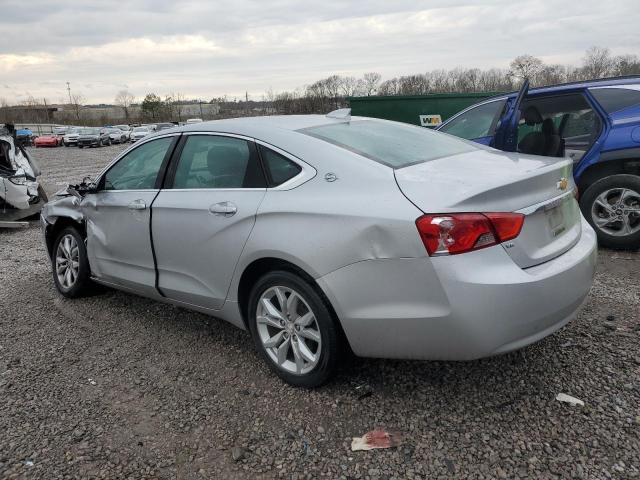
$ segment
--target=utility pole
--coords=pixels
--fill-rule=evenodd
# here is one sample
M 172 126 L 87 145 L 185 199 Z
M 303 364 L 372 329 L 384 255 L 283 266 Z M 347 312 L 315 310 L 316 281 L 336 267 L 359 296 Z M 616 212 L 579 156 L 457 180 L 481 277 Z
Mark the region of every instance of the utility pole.
M 72 101 L 70 85 L 70 82 L 66 82 L 68 93 L 69 98 L 69 102 L 70 104 L 74 103 Z

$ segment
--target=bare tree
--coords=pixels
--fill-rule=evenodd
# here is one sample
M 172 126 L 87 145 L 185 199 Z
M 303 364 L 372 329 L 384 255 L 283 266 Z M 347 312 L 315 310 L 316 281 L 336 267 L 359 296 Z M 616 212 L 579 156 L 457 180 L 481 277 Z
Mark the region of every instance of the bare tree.
M 376 92 L 381 80 L 381 74 L 374 72 L 369 72 L 364 74 L 362 79 L 360 81 L 361 86 L 363 95 L 370 96 Z
M 125 90 L 120 90 L 117 94 L 115 98 L 115 104 L 123 108 L 125 115 L 125 117 L 128 121 L 129 117 L 129 108 L 136 98 L 129 91 Z
M 73 109 L 75 113 L 76 120 L 80 121 L 80 116 L 81 106 L 85 103 L 86 99 L 83 94 L 79 93 L 76 93 L 71 95 L 71 100 Z
M 536 57 L 527 54 L 516 57 L 510 64 L 510 75 L 513 77 L 524 80 L 525 79 L 533 80 L 543 67 L 543 62 Z
M 628 75 L 635 75 L 640 74 L 640 58 L 636 55 L 621 55 L 613 58 L 612 74 L 617 76 Z
M 340 82 L 340 88 L 341 92 L 344 97 L 348 97 L 355 96 L 357 93 L 358 86 L 358 82 L 356 78 L 352 76 L 346 77 L 341 77 Z
M 593 46 L 588 49 L 583 59 L 583 64 L 582 68 L 583 74 L 586 79 L 593 79 L 607 76 L 611 74 L 611 71 L 614 64 L 608 48 L 604 48 Z

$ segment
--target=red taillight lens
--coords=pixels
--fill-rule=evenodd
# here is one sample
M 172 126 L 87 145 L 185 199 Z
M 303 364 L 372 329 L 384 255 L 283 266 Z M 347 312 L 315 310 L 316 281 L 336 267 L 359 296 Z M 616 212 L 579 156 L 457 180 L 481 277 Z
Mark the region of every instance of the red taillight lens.
M 427 250 L 430 255 L 458 254 L 494 245 L 517 237 L 522 229 L 524 219 L 524 215 L 516 213 L 458 213 L 452 214 L 423 215 L 415 221 L 422 240 Z
M 503 242 L 514 239 L 520 234 L 524 221 L 524 215 L 517 213 L 485 213 L 484 215 L 490 220 L 493 226 L 499 242 Z

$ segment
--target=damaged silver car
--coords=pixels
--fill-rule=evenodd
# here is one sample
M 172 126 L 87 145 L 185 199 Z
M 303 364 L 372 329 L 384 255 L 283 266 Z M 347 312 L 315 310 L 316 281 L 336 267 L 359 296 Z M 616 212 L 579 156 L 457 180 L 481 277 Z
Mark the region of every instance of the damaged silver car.
M 362 117 L 339 111 L 331 114 L 255 117 L 198 123 L 150 134 L 119 155 L 96 179 L 70 188 L 43 209 L 41 217 L 55 285 L 61 294 L 69 298 L 83 296 L 94 282 L 217 316 L 251 332 L 257 351 L 279 376 L 293 385 L 312 387 L 325 382 L 340 364 L 340 353 L 349 349 L 358 356 L 414 359 L 469 360 L 511 351 L 541 340 L 566 325 L 575 315 L 591 288 L 596 262 L 596 234 L 581 215 L 575 196 L 570 160 L 502 152 L 416 126 Z
M 40 171 L 34 160 L 16 139 L 15 128 L 10 124 L 0 125 L 0 227 L 10 227 L 15 226 L 14 222 L 28 217 L 38 213 L 47 200 L 47 196 L 36 178 L 40 175 Z

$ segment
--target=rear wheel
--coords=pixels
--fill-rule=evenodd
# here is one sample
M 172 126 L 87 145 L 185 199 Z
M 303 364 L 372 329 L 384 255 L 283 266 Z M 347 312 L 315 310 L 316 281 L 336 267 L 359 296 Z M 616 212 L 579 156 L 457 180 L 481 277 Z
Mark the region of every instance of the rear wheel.
M 90 270 L 85 243 L 78 230 L 73 227 L 66 227 L 59 233 L 54 242 L 52 252 L 52 262 L 54 283 L 59 292 L 64 296 L 70 298 L 74 298 L 82 296 L 88 293 L 93 284 L 90 279 Z
M 273 371 L 281 378 L 291 385 L 311 388 L 323 384 L 332 376 L 337 366 L 339 354 L 339 335 L 331 313 L 325 301 L 311 285 L 295 274 L 285 271 L 275 271 L 262 276 L 253 288 L 249 300 L 249 327 L 257 349 Z
M 581 197 L 580 204 L 583 214 L 596 231 L 599 242 L 602 246 L 617 249 L 637 249 L 640 245 L 640 177 L 635 175 L 621 174 L 606 177 L 592 184 Z

